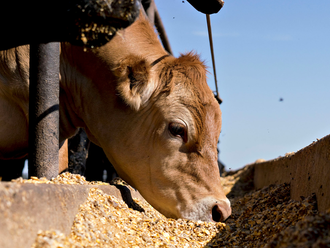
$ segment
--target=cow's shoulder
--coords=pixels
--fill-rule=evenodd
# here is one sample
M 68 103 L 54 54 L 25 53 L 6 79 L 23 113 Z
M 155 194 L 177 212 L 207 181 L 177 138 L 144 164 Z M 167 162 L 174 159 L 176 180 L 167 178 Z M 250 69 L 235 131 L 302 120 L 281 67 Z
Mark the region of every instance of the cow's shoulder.
M 0 94 L 9 98 L 15 98 L 24 100 L 28 98 L 29 76 L 29 46 L 22 46 L 6 50 L 0 51 Z

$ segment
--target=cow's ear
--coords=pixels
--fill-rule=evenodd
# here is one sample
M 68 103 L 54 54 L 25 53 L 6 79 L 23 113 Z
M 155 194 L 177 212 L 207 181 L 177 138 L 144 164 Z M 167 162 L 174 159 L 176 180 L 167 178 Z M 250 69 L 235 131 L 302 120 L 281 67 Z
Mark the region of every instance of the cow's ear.
M 138 110 L 142 105 L 148 101 L 154 89 L 154 88 L 149 82 L 148 84 L 149 78 L 150 65 L 147 64 L 146 60 L 136 56 L 129 56 L 129 57 L 121 61 L 119 66 L 114 71 L 118 79 L 117 91 L 127 105 L 136 110 Z

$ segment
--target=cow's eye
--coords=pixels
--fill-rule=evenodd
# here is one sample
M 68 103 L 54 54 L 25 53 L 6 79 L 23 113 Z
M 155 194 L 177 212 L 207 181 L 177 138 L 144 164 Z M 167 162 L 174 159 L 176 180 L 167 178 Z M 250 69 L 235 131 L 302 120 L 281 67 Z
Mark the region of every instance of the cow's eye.
M 173 122 L 169 124 L 168 128 L 171 134 L 176 137 L 181 137 L 184 142 L 186 143 L 188 138 L 187 137 L 187 130 L 185 125 L 181 123 L 180 123 Z

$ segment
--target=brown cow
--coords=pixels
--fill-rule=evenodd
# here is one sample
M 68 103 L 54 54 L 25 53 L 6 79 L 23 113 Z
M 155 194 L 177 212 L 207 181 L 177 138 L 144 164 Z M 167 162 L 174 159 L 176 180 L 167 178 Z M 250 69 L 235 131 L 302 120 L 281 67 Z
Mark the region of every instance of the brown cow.
M 145 17 L 141 14 L 137 21 L 127 28 L 121 31 L 108 43 L 101 48 L 88 50 L 65 43 L 61 44 L 60 75 L 60 142 L 77 133 L 78 127 L 84 127 L 91 141 L 103 148 L 108 158 L 122 178 L 138 190 L 148 202 L 167 217 L 209 221 L 224 221 L 231 213 L 230 203 L 222 190 L 217 162 L 217 142 L 221 127 L 221 112 L 219 106 L 207 84 L 205 66 L 196 55 L 190 53 L 177 58 L 167 55 L 152 27 Z M 28 136 L 28 87 L 29 49 L 27 46 L 0 52 L 0 157 L 21 156 L 26 153 Z

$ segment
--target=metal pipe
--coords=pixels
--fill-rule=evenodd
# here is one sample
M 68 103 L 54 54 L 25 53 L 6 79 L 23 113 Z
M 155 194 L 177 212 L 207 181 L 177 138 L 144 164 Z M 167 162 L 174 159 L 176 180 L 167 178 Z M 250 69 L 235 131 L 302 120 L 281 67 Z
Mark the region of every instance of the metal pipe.
M 156 6 L 154 1 L 152 0 L 150 0 L 150 2 L 147 8 L 144 9 L 146 14 L 147 15 L 149 20 L 152 25 L 156 24 L 155 23 L 155 10 Z
M 158 11 L 155 5 L 154 15 L 154 19 L 155 25 L 159 34 L 160 38 L 165 49 L 169 54 L 173 55 L 173 52 L 171 48 L 169 40 L 160 16 Z
M 209 40 L 211 53 L 213 68 L 214 76 L 216 91 L 215 97 L 220 105 L 222 103 L 222 99 L 220 97 L 218 87 L 216 72 L 215 60 L 214 53 L 213 43 L 212 34 L 211 26 L 210 15 L 208 14 L 206 14 L 206 17 L 208 29 Z
M 154 0 L 148 0 L 150 1 L 145 1 L 141 4 L 143 4 L 142 12 L 143 11 L 145 16 L 147 16 L 151 24 L 155 26 L 158 32 L 159 36 L 164 48 L 169 54 L 173 55 L 173 51 L 172 50 L 165 29 L 158 11 L 155 3 Z
M 53 42 L 42 44 L 30 44 L 30 81 L 29 92 L 30 92 L 29 101 L 29 176 L 45 177 L 49 179 L 58 175 L 59 167 L 59 84 L 59 57 L 60 51 L 58 42 Z

